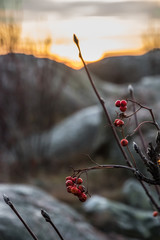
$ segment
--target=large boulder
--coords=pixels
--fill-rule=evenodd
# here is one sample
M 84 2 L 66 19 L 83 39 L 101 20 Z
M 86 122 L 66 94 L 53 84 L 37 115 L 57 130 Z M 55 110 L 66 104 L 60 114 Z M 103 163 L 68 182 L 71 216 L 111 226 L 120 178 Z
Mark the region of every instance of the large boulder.
M 124 236 L 128 236 L 137 238 L 142 239 L 152 240 L 156 240 L 160 238 L 159 225 L 159 219 L 152 216 L 152 211 L 142 210 L 131 207 L 124 204 L 112 201 L 100 196 L 94 195 L 84 204 L 84 209 L 92 224 L 103 231 L 109 233 L 107 232 L 113 231 L 117 233 L 123 233 Z
M 10 199 L 19 213 L 30 227 L 35 234 L 39 240 L 46 240 L 59 239 L 56 233 L 49 223 L 47 223 L 41 215 L 41 209 L 46 210 L 49 214 L 52 220 L 64 238 L 66 240 L 74 239 L 79 240 L 107 240 L 108 238 L 94 229 L 91 225 L 87 223 L 83 217 L 70 207 L 58 201 L 46 193 L 37 188 L 25 185 L 13 185 L 1 184 L 0 187 L 0 238 L 4 240 L 27 240 L 31 239 L 31 237 L 23 225 L 17 217 L 9 207 L 9 206 L 4 203 L 2 196 L 4 194 L 8 195 Z
M 110 136 L 107 132 L 106 123 L 103 117 L 102 109 L 98 106 L 93 106 L 84 109 L 78 112 L 67 118 L 49 131 L 46 132 L 41 135 L 32 136 L 21 141 L 17 144 L 13 150 L 13 154 L 15 158 L 25 162 L 30 159 L 54 159 L 54 164 L 68 164 L 67 160 L 75 158 L 82 158 L 82 154 L 89 154 L 93 153 L 104 143 L 109 141 Z
M 155 49 L 143 55 L 135 56 L 129 55 L 123 56 L 119 56 L 107 57 L 99 61 L 89 64 L 88 67 L 91 72 L 98 77 L 104 80 L 104 81 L 113 82 L 120 84 L 125 83 L 131 83 L 138 82 L 142 77 L 147 76 L 152 76 L 159 75 L 160 73 L 159 63 L 160 59 L 160 49 Z

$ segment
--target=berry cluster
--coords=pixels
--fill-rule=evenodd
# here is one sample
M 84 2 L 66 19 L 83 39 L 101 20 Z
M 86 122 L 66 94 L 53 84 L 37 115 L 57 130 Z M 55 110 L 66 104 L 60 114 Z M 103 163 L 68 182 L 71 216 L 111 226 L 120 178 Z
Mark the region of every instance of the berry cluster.
M 68 192 L 73 194 L 78 197 L 81 202 L 85 202 L 87 199 L 87 195 L 85 193 L 85 187 L 82 185 L 81 185 L 83 182 L 82 178 L 80 178 L 68 176 L 67 178 L 66 176 L 66 187 Z
M 115 105 L 117 108 L 118 106 L 121 112 L 125 112 L 127 109 L 127 101 L 125 100 L 117 100 L 115 103 Z M 122 127 L 124 125 L 124 121 L 121 119 L 115 119 L 114 124 L 116 127 Z M 122 144 L 120 145 L 124 147 L 128 145 L 128 140 L 125 138 L 123 138 L 120 143 Z M 119 113 L 120 118 L 124 118 L 122 116 L 124 115 L 120 114 Z
M 121 112 L 125 112 L 127 109 L 127 101 L 125 100 L 118 100 L 115 102 L 115 106 L 118 107 L 119 107 Z

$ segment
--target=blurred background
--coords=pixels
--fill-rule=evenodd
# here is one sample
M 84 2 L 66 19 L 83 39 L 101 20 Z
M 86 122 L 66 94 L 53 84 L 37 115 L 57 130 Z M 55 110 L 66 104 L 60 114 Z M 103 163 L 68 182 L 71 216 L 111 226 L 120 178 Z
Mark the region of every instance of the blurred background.
M 0 0 L 0 138 L 1 142 L 0 149 L 0 191 L 7 192 L 17 201 L 17 197 L 37 194 L 35 186 L 47 192 L 60 201 L 64 202 L 80 212 L 98 230 L 94 230 L 90 237 L 80 236 L 76 228 L 77 239 L 116 239 L 157 239 L 158 224 L 157 220 L 152 218 L 153 208 L 131 173 L 120 170 L 97 170 L 83 175 L 85 185 L 89 187 L 89 192 L 92 196 L 84 206 L 74 196 L 67 193 L 65 186 L 65 177 L 73 173 L 73 168 L 84 168 L 94 165 L 90 158 L 100 164 L 112 163 L 117 164 L 125 164 L 100 106 L 88 81 L 87 76 L 78 55 L 78 51 L 73 41 L 73 33 L 78 36 L 83 55 L 100 94 L 104 99 L 113 121 L 117 115 L 114 103 L 117 99 L 124 99 L 129 97 L 128 84 L 133 86 L 135 98 L 141 103 L 152 108 L 158 123 L 160 123 L 159 109 L 160 73 L 160 1 L 145 0 L 141 1 L 132 0 L 103 0 L 99 1 L 87 0 L 43 0 Z M 156 130 L 153 126 L 144 126 L 142 130 L 145 137 L 146 145 L 152 140 L 155 144 Z M 141 169 L 145 173 L 143 166 L 132 149 L 133 140 L 140 144 L 138 133 L 129 138 L 130 147 Z M 142 110 L 138 115 L 139 122 L 145 120 L 151 120 L 148 111 Z M 131 133 L 136 126 L 134 120 L 127 121 L 126 135 Z M 12 237 L 8 238 L 2 228 L 3 240 L 22 239 L 10 229 Z M 132 112 L 132 105 L 128 105 L 128 114 Z M 61 220 L 57 215 L 57 224 L 61 225 Z M 139 219 L 138 214 L 142 212 L 143 218 Z M 35 199 L 31 199 L 30 204 L 34 204 Z M 39 197 L 43 199 L 43 194 L 38 193 Z M 41 234 L 40 239 L 46 238 Z M 67 234 L 66 239 L 72 237 Z M 148 222 L 147 229 L 144 225 Z M 21 188 L 19 184 L 25 184 Z M 67 211 L 68 217 L 72 218 Z M 78 217 L 77 222 L 82 220 Z M 65 227 L 62 232 L 66 233 Z M 98 231 L 99 236 L 94 231 Z M 92 232 L 91 228 L 87 231 Z

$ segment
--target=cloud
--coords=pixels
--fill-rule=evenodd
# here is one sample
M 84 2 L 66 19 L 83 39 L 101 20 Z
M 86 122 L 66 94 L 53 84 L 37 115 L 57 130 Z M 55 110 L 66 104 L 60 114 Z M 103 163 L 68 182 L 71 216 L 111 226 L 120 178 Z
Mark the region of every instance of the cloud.
M 113 2 L 95 1 L 79 1 L 65 2 L 67 1 L 61 2 L 54 2 L 47 0 L 48 1 L 33 0 L 35 1 L 30 0 L 29 1 L 25 1 L 25 6 L 23 7 L 29 7 L 27 8 L 31 11 L 44 11 L 56 13 L 61 17 L 77 16 L 121 16 L 121 17 L 125 16 L 142 15 L 140 14 L 146 15 L 150 17 L 157 17 L 158 7 L 160 13 L 160 5 L 157 5 L 157 3 L 152 1 L 148 2 L 149 1 L 136 1 L 138 2 L 132 1 Z
M 37 14 L 41 13 L 45 14 L 49 13 L 56 14 L 61 18 L 66 18 L 78 16 L 121 16 L 119 17 L 132 16 L 143 15 L 154 18 L 154 17 L 159 18 L 160 18 L 160 5 L 157 4 L 156 1 L 146 1 L 148 0 L 140 1 L 123 1 L 119 2 L 119 1 L 115 2 L 97 1 L 83 1 L 77 0 L 73 1 L 63 1 L 43 0 L 22 0 L 22 7 L 24 11 L 29 11 L 30 13 Z

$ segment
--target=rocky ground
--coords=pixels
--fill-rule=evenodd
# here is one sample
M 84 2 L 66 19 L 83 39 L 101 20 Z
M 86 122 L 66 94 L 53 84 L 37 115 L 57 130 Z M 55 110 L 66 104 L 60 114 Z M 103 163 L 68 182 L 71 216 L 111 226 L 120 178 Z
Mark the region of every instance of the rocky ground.
M 30 227 L 36 236 L 41 240 L 57 238 L 57 234 L 44 219 L 41 214 L 41 210 L 45 210 L 50 216 L 52 220 L 62 235 L 66 240 L 74 237 L 77 240 L 98 240 L 96 239 L 103 240 L 126 240 L 151 239 L 156 240 L 159 236 L 159 221 L 157 218 L 153 218 L 152 213 L 151 206 L 149 206 L 145 196 L 135 180 L 131 180 L 127 182 L 122 190 L 131 205 L 119 203 L 97 195 L 93 195 L 86 203 L 80 205 L 77 211 L 65 204 L 61 202 L 45 192 L 33 186 L 16 184 L 0 184 L 0 234 L 3 240 L 16 240 L 25 239 L 31 239 L 29 234 L 15 214 L 3 200 L 4 193 L 8 197 L 24 220 Z M 128 196 L 127 191 L 131 191 L 130 186 L 133 188 L 139 189 L 132 198 L 129 194 Z M 141 198 L 141 203 L 137 206 L 136 202 L 138 198 Z

